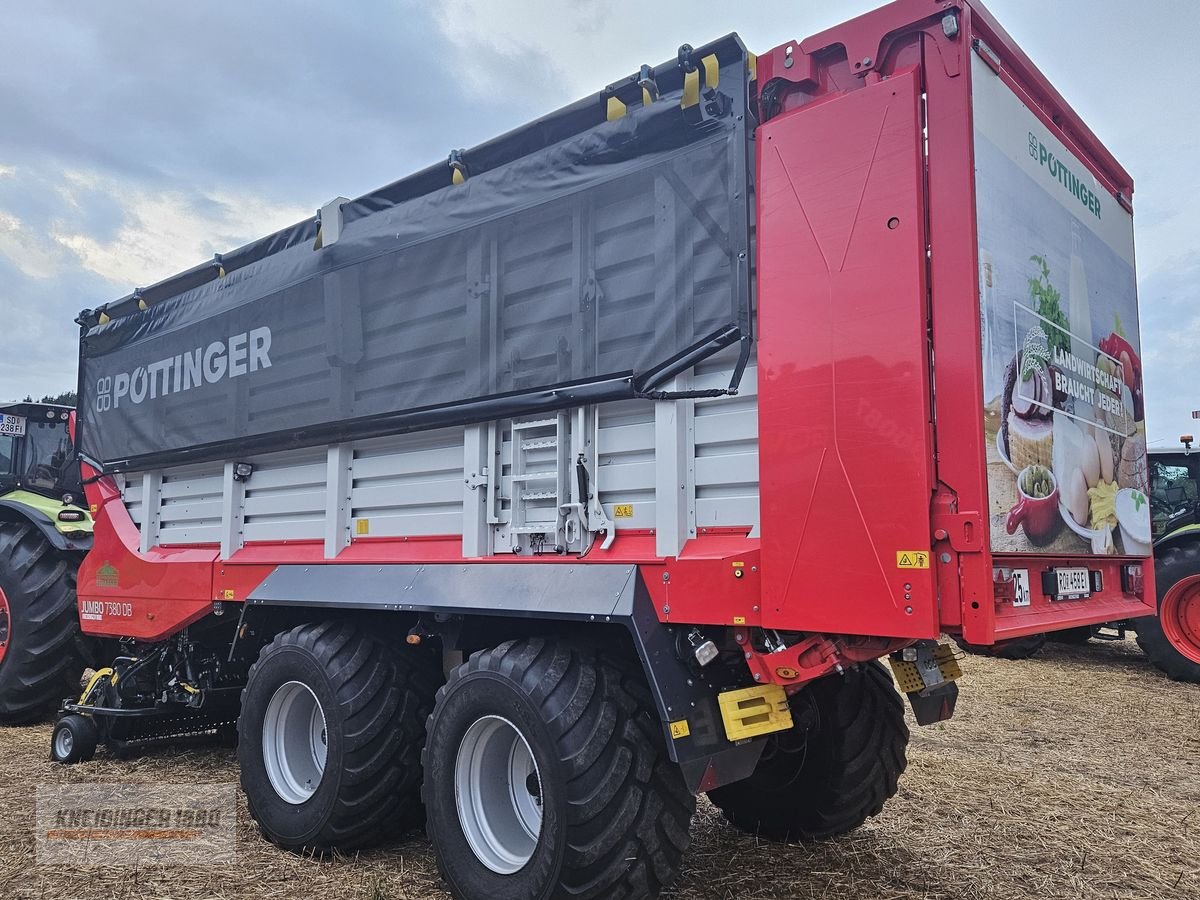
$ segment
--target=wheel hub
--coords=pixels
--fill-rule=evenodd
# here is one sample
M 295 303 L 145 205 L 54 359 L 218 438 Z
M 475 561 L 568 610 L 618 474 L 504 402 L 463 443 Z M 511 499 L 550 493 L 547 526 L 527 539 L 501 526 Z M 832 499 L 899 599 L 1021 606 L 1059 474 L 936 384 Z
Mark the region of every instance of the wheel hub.
M 484 716 L 468 727 L 459 746 L 455 770 L 455 797 L 459 820 L 468 843 L 479 861 L 493 871 L 506 876 L 517 872 L 532 858 L 540 836 L 543 818 L 543 793 L 539 770 L 527 740 L 510 721 L 498 716 Z
M 291 681 L 277 689 L 269 702 L 263 722 L 263 752 L 266 771 L 271 784 L 281 799 L 293 805 L 299 805 L 311 798 L 321 783 L 327 757 L 327 729 L 322 707 L 312 690 L 301 682 Z
M 54 748 L 56 757 L 61 760 L 68 759 L 73 749 L 74 736 L 68 727 L 63 727 L 58 729 L 54 737 Z
M 1200 665 L 1200 577 L 1193 577 L 1177 584 L 1169 590 L 1160 607 L 1159 616 L 1164 633 L 1175 649 L 1192 662 Z

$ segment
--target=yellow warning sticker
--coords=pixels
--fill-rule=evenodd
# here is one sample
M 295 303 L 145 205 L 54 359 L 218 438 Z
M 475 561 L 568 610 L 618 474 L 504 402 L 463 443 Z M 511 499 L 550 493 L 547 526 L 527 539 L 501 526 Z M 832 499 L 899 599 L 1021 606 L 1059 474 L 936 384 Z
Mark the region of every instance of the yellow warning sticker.
M 369 520 L 365 518 L 360 518 L 355 520 L 355 529 L 357 535 L 365 535 L 369 534 Z
M 224 589 L 222 593 L 222 598 L 225 600 L 231 600 L 235 599 L 235 591 L 231 589 Z
M 925 569 L 930 568 L 929 551 L 897 551 L 896 556 L 896 562 L 897 568 L 904 569 Z
M 633 518 L 633 504 L 616 504 L 613 508 L 613 512 L 614 518 Z
M 746 616 L 733 616 L 733 625 L 746 625 Z
M 687 719 L 675 721 L 670 723 L 670 729 L 672 738 L 676 740 L 690 736 L 690 731 Z

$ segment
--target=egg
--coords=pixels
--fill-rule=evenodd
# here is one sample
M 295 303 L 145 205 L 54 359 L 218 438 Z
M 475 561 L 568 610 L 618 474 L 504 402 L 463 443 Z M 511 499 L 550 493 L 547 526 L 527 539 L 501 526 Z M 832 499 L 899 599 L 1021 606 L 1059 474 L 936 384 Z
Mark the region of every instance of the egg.
M 1114 475 L 1115 463 L 1111 440 L 1106 433 L 1097 433 L 1096 440 L 1099 453 L 1100 471 L 1101 481 L 1110 482 L 1114 481 Z
M 1087 487 L 1093 487 L 1099 482 L 1101 473 L 1101 465 L 1100 456 L 1096 441 L 1090 429 L 1082 430 L 1082 438 L 1080 442 L 1078 463 L 1086 481 Z

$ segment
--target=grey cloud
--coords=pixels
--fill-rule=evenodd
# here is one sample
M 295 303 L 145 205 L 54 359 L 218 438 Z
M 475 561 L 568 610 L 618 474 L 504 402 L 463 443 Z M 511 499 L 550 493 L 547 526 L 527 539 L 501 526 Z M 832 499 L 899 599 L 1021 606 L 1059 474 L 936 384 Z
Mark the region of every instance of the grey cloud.
M 474 143 L 535 112 L 507 91 L 490 103 L 466 92 L 463 75 L 448 64 L 458 52 L 441 37 L 426 7 L 415 2 L 343 4 L 293 3 L 285 7 L 255 3 L 167 4 L 138 0 L 117 5 L 57 6 L 31 3 L 9 11 L 0 47 L 13 78 L 0 96 L 0 159 L 19 165 L 55 160 L 60 166 L 98 168 L 147 183 L 244 185 L 264 193 L 363 192 L 442 156 L 452 146 Z M 480 46 L 470 64 L 502 82 L 516 74 L 542 84 L 548 66 L 535 55 L 516 62 Z

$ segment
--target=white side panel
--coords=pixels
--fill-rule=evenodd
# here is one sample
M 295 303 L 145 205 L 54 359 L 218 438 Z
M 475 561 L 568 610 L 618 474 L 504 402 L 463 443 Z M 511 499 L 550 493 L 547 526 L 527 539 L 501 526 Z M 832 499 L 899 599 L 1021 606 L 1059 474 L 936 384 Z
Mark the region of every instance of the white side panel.
M 219 543 L 222 536 L 221 520 L 224 464 L 220 461 L 187 467 L 164 470 L 162 477 L 159 512 L 160 516 L 159 539 L 161 544 Z
M 143 477 L 139 474 L 120 475 L 116 476 L 117 482 L 122 492 L 123 502 L 133 521 L 140 527 L 145 519 L 145 508 L 143 498 Z
M 331 557 L 354 538 L 463 534 L 465 527 L 478 529 L 473 546 L 482 551 L 486 544 L 488 522 L 507 522 L 511 514 L 510 497 L 497 498 L 494 513 L 480 507 L 484 459 L 496 464 L 497 478 L 511 471 L 511 437 L 498 430 L 499 455 L 486 428 L 473 429 L 474 445 L 466 447 L 466 429 L 459 427 L 251 457 L 254 471 L 244 483 L 227 486 L 223 462 L 126 475 L 122 480 L 124 503 L 142 529 L 156 525 L 159 544 L 215 543 L 232 553 L 246 541 L 319 540 Z M 756 369 L 752 360 L 744 375 L 739 396 L 691 401 L 632 400 L 599 406 L 595 484 L 601 504 L 617 529 L 670 529 L 659 543 L 661 553 L 679 546 L 697 527 L 758 526 L 758 477 Z M 737 356 L 731 349 L 692 372 L 691 389 L 726 387 Z M 668 520 L 659 523 L 657 496 L 668 493 L 668 480 L 682 491 Z M 529 448 L 527 465 L 537 465 L 543 451 L 549 464 L 556 450 Z M 474 465 L 469 473 L 464 463 L 468 449 Z M 670 416 L 672 404 L 685 418 Z
M 461 533 L 463 528 L 464 428 L 458 427 L 376 439 L 355 443 L 351 472 L 351 505 L 355 536 L 411 536 Z
M 288 540 L 323 539 L 325 534 L 327 452 L 323 446 L 285 453 L 271 454 L 253 458 L 254 471 L 245 483 L 244 514 L 244 540 L 248 542 Z
M 599 498 L 610 520 L 614 521 L 618 535 L 622 528 L 654 528 L 656 521 L 655 444 L 655 403 L 649 400 L 634 400 L 600 405 L 599 410 L 598 463 L 596 476 Z M 632 517 L 613 518 L 615 505 L 632 506 Z
M 695 444 L 696 521 L 698 528 L 717 526 L 758 526 L 759 517 L 757 369 L 753 356 L 742 378 L 738 395 L 695 401 Z M 696 367 L 692 388 L 704 389 L 728 386 L 729 364 L 713 360 Z

